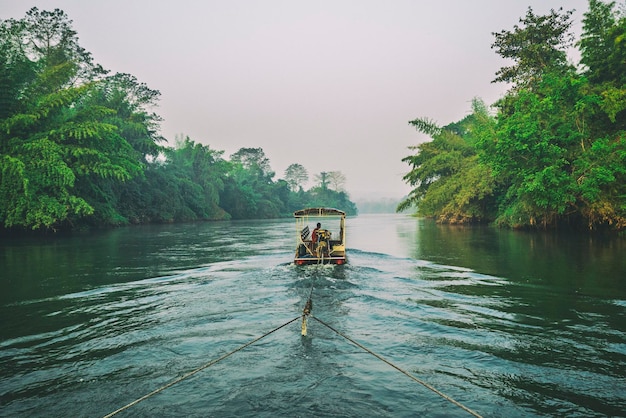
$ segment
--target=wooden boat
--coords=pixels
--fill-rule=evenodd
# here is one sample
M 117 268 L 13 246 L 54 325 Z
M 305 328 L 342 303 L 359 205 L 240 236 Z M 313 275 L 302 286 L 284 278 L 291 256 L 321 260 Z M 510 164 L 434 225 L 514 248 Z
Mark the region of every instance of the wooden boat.
M 344 264 L 347 260 L 346 256 L 345 239 L 346 230 L 345 225 L 346 213 L 340 210 L 332 208 L 307 208 L 294 212 L 297 236 L 294 261 L 295 265 L 318 264 Z

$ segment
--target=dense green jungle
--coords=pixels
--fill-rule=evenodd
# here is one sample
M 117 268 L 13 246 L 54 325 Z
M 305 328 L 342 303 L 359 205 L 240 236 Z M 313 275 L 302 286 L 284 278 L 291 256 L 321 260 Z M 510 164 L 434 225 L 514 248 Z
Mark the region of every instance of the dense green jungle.
M 493 81 L 505 83 L 511 88 L 490 108 L 479 99 L 474 99 L 471 113 L 462 120 L 442 127 L 428 118 L 418 118 L 409 123 L 433 140 L 414 146 L 415 153 L 403 159 L 412 168 L 404 178 L 413 188 L 409 196 L 400 204 L 400 209 L 416 205 L 420 215 L 434 218 L 445 223 L 494 222 L 498 225 L 514 228 L 610 230 L 623 230 L 626 224 L 626 9 L 617 10 L 615 3 L 590 0 L 582 21 L 582 33 L 577 40 L 572 31 L 572 11 L 552 10 L 548 15 L 535 15 L 531 8 L 513 29 L 494 33 L 492 49 L 511 64 L 498 70 Z M 573 64 L 567 54 L 573 46 L 578 48 L 581 62 Z
M 24 18 L 0 20 L 0 229 L 9 233 L 42 233 L 133 224 L 206 220 L 278 218 L 306 206 L 333 206 L 355 215 L 358 209 L 344 190 L 345 177 L 339 170 L 314 174 L 315 186 L 304 191 L 310 175 L 300 163 L 292 163 L 278 181 L 262 148 L 242 148 L 227 159 L 223 152 L 180 135 L 170 147 L 160 133 L 160 116 L 153 111 L 161 94 L 129 74 L 111 73 L 93 60 L 92 54 L 81 47 L 71 20 L 62 10 L 42 11 L 33 7 Z M 626 225 L 626 16 L 612 3 L 590 0 L 578 40 L 572 32 L 572 11 L 552 10 L 548 15 L 536 15 L 530 8 L 513 29 L 494 33 L 492 48 L 510 64 L 496 72 L 494 82 L 506 83 L 509 89 L 492 107 L 475 97 L 471 114 L 460 121 L 441 126 L 426 117 L 408 122 L 431 139 L 411 148 L 412 154 L 403 159 L 409 166 L 404 179 L 413 189 L 396 209 L 417 208 L 418 214 L 446 223 L 491 223 L 510 228 L 568 228 L 598 230 L 623 230 Z M 575 45 L 580 53 L 580 62 L 572 63 L 567 52 Z
M 167 142 L 159 133 L 161 117 L 152 111 L 159 99 L 160 92 L 152 89 L 129 74 L 112 74 L 93 61 L 92 55 L 80 46 L 70 18 L 61 10 L 43 11 L 33 7 L 22 20 L 9 19 L 0 22 L 0 222 L 4 230 L 22 233 L 29 231 L 47 232 L 133 224 L 205 220 L 278 218 L 306 206 L 333 206 L 355 215 L 356 207 L 343 190 L 345 176 L 339 171 L 323 172 L 315 175 L 316 186 L 305 191 L 302 187 L 310 178 L 302 164 L 294 163 L 287 168 L 283 179 L 275 180 L 269 161 L 262 148 L 242 148 L 225 160 L 222 152 L 183 136 L 176 138 L 174 147 L 163 145 Z

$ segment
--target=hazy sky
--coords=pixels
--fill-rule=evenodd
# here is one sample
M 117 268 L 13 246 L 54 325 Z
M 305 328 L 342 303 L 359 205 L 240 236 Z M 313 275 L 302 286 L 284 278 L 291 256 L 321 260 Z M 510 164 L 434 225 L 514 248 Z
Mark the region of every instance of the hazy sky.
M 406 148 L 424 140 L 407 122 L 425 116 L 443 125 L 462 119 L 469 111 L 472 98 L 479 97 L 490 105 L 504 93 L 506 85 L 490 83 L 496 71 L 506 63 L 491 48 L 494 31 L 511 30 L 531 5 L 535 13 L 548 13 L 551 8 L 574 9 L 574 29 L 579 32 L 583 12 L 587 10 L 587 0 L 379 0 L 255 1 L 63 0 L 0 0 L 0 19 L 22 18 L 33 5 L 43 10 L 63 9 L 73 21 L 82 47 L 93 54 L 95 61 L 113 72 L 128 72 L 163 94 L 156 112 L 163 117 L 162 132 L 172 146 L 180 134 L 224 152 L 226 158 L 242 147 L 262 147 L 279 179 L 291 162 L 305 165 L 311 178 L 321 171 L 341 171 L 347 176 L 346 189 L 355 200 L 366 197 L 401 197 L 410 190 L 401 178 L 410 168 L 400 160 L 411 152 Z

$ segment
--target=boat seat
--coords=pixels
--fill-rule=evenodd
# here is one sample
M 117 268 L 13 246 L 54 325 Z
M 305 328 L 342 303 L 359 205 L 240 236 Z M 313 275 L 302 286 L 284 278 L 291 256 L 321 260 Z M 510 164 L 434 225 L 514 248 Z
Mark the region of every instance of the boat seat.
M 301 230 L 301 240 L 304 241 L 308 239 L 309 239 L 310 234 L 310 230 L 308 225 Z

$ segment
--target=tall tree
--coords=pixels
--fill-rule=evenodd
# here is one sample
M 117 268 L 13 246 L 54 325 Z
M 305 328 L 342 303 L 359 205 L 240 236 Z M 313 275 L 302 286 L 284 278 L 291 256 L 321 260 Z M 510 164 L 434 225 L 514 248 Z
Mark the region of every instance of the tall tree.
M 503 211 L 500 218 L 501 222 L 514 225 L 538 225 L 544 227 L 553 226 L 567 213 L 574 208 L 576 201 L 576 183 L 571 174 L 574 159 L 578 152 L 576 148 L 581 140 L 581 134 L 575 124 L 575 106 L 579 98 L 580 83 L 574 75 L 546 73 L 534 90 L 522 90 L 509 102 L 511 113 L 499 118 L 493 153 L 484 153 L 483 158 L 490 161 L 496 175 L 509 186 L 503 201 Z
M 473 99 L 473 113 L 457 123 L 441 128 L 428 119 L 417 119 L 410 122 L 418 131 L 431 135 L 432 140 L 411 148 L 418 152 L 402 159 L 413 168 L 403 178 L 414 188 L 406 199 L 399 204 L 397 210 L 402 211 L 411 207 L 417 207 L 418 213 L 424 216 L 433 217 L 442 222 L 461 223 L 492 220 L 495 212 L 493 195 L 497 182 L 489 167 L 481 162 L 474 147 L 482 136 L 491 136 L 495 122 L 482 101 Z
M 338 192 L 345 191 L 346 176 L 342 172 L 338 171 L 332 171 L 327 173 L 328 181 L 330 185 L 330 188 Z
M 30 60 L 27 55 L 22 44 L 22 36 L 25 31 L 25 25 L 23 21 L 18 21 L 12 20 L 4 21 L 0 21 L 0 120 L 6 118 L 19 110 L 26 86 L 33 81 L 36 76 L 37 67 L 36 63 Z M 4 147 L 1 143 L 0 147 Z
M 141 166 L 131 145 L 120 135 L 118 127 L 108 120 L 116 111 L 100 104 L 95 105 L 92 100 L 104 71 L 92 61 L 91 55 L 82 49 L 67 17 L 62 11 L 42 12 L 33 7 L 22 21 L 2 21 L 0 33 L 12 38 L 1 42 L 4 46 L 19 44 L 22 48 L 2 48 L 4 52 L 16 58 L 6 62 L 22 62 L 27 58 L 35 70 L 31 77 L 15 79 L 23 84 L 13 85 L 10 90 L 17 93 L 18 103 L 7 116 L 0 120 L 0 165 L 2 176 L 0 180 L 0 218 L 5 227 L 17 227 L 54 229 L 94 213 L 94 206 L 75 188 L 78 182 L 91 178 L 112 179 L 118 182 L 128 180 L 141 172 Z M 6 67 L 1 73 L 12 73 Z
M 589 0 L 589 8 L 583 18 L 583 31 L 578 44 L 581 51 L 581 62 L 584 66 L 584 73 L 593 83 L 598 83 L 618 81 L 619 85 L 623 85 L 626 79 L 625 68 L 626 64 L 625 57 L 626 47 L 624 17 L 619 18 L 615 10 L 615 2 L 611 1 L 607 3 L 597 0 Z
M 567 50 L 572 44 L 574 38 L 570 30 L 572 25 L 571 16 L 573 11 L 562 12 L 562 7 L 558 11 L 552 10 L 547 16 L 536 15 L 529 6 L 525 17 L 520 19 L 521 26 L 515 25 L 512 31 L 504 30 L 493 34 L 495 38 L 492 48 L 503 58 L 513 60 L 513 65 L 503 67 L 496 72 L 495 82 L 503 82 L 512 83 L 518 88 L 531 87 L 539 82 L 543 73 L 557 69 L 567 67 Z
M 262 148 L 248 148 L 244 147 L 239 149 L 238 151 L 231 155 L 231 161 L 242 165 L 244 169 L 257 173 L 258 177 L 269 181 L 273 178 L 275 173 L 271 169 L 269 160 L 266 156 Z
M 288 184 L 290 188 L 294 193 L 301 189 L 304 183 L 308 181 L 308 173 L 304 166 L 298 163 L 294 163 L 289 165 L 285 171 L 284 176 L 285 180 Z
M 61 10 L 43 11 L 32 8 L 24 19 L 0 21 L 0 227 L 22 229 L 55 230 L 72 227 L 111 225 L 140 222 L 168 222 L 198 219 L 253 218 L 277 217 L 312 203 L 327 204 L 356 210 L 345 194 L 326 189 L 324 196 L 299 189 L 295 194 L 286 180 L 274 181 L 269 161 L 261 148 L 242 148 L 226 162 L 220 152 L 186 138 L 179 140 L 174 148 L 160 146 L 163 139 L 159 134 L 160 117 L 152 111 L 160 95 L 129 74 L 108 75 L 79 44 L 71 21 Z M 306 179 L 306 169 L 293 166 L 292 186 Z
M 604 3 L 596 0 L 589 0 L 589 10 L 584 14 L 583 23 L 583 31 L 579 43 L 581 51 L 581 62 L 584 66 L 583 73 L 590 81 L 588 95 L 593 99 L 586 103 L 587 114 L 594 116 L 586 120 L 594 122 L 590 127 L 590 134 L 606 133 L 610 135 L 620 131 L 626 130 L 626 14 L 615 11 L 615 2 Z
M 329 173 L 327 172 L 321 172 L 317 174 L 314 176 L 315 180 L 319 185 L 318 187 L 323 190 L 324 190 L 328 189 L 329 179 Z
M 274 183 L 272 179 L 275 173 L 270 168 L 269 160 L 261 148 L 242 148 L 235 153 L 231 155 L 232 168 L 226 177 L 225 189 L 221 196 L 221 201 L 225 210 L 231 214 L 235 219 L 248 218 L 257 218 L 262 219 L 279 217 L 284 210 L 285 203 L 281 198 L 284 188 L 288 188 L 287 182 Z
M 584 99 L 577 105 L 579 126 L 584 126 L 584 139 L 581 143 L 581 151 L 577 158 L 574 173 L 580 186 L 580 211 L 590 227 L 596 225 L 607 224 L 617 227 L 626 227 L 626 30 L 626 10 L 617 11 L 615 1 L 606 3 L 595 0 L 589 0 L 589 9 L 583 16 L 583 29 L 579 43 L 583 68 L 583 74 L 589 81 L 584 90 Z

